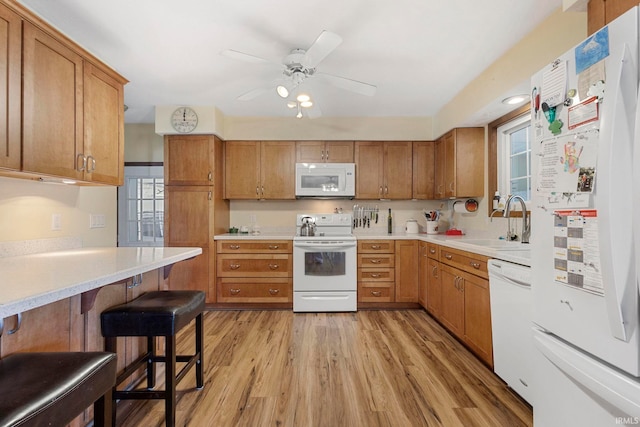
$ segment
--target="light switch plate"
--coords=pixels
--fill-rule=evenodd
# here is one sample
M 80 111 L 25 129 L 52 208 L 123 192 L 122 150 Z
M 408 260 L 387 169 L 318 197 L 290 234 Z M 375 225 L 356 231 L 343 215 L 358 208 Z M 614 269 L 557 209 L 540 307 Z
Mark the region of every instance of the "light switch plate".
M 89 225 L 91 229 L 98 228 L 105 228 L 106 224 L 106 219 L 104 214 L 91 214 L 90 217 L 90 225 Z
M 61 214 L 57 213 L 53 213 L 52 215 L 51 222 L 51 230 L 54 231 L 58 231 L 62 229 L 61 222 Z

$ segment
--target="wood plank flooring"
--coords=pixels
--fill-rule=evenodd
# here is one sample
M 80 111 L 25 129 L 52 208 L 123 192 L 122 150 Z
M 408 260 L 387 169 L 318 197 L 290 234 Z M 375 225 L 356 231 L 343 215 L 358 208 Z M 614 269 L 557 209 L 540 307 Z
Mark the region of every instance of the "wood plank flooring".
M 373 426 L 532 426 L 532 409 L 512 393 L 503 382 L 453 338 L 423 310 L 399 310 L 395 311 L 360 311 L 356 313 L 294 313 L 290 311 L 213 311 L 205 313 L 205 389 L 196 391 L 193 371 L 178 384 L 177 426 L 302 426 L 306 427 Z M 164 401 L 127 401 L 119 408 L 118 426 L 164 426 Z M 180 333 L 178 352 L 193 352 L 192 325 Z M 160 368 L 158 385 L 163 387 Z

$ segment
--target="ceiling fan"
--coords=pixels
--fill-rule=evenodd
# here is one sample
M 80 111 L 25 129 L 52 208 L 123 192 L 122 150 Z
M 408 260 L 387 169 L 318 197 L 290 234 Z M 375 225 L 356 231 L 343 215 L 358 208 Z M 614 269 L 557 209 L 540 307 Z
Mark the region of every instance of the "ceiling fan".
M 245 101 L 253 99 L 270 90 L 274 89 L 284 99 L 306 80 L 312 77 L 324 80 L 339 88 L 366 96 L 373 96 L 376 91 L 376 86 L 367 83 L 331 74 L 319 72 L 316 68 L 320 62 L 342 43 L 342 38 L 336 34 L 325 30 L 321 33 L 310 47 L 306 50 L 298 48 L 292 50 L 283 60 L 281 64 L 249 54 L 229 49 L 221 52 L 222 55 L 230 58 L 252 63 L 265 63 L 275 65 L 281 69 L 282 77 L 238 96 L 238 100 Z

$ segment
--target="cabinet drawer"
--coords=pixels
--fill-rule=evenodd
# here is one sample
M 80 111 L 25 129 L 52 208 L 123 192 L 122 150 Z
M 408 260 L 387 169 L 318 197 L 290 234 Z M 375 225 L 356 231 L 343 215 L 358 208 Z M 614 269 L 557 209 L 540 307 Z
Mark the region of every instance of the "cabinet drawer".
M 358 302 L 394 302 L 394 287 L 390 285 L 385 286 L 378 283 L 370 283 L 364 282 L 358 284 L 358 296 L 357 298 Z
M 358 281 L 381 282 L 395 281 L 395 268 L 368 269 L 362 268 L 358 270 Z
M 217 255 L 217 276 L 224 277 L 292 277 L 292 264 L 290 255 L 236 254 L 238 255 L 224 254 Z
M 284 240 L 265 241 L 255 240 L 217 240 L 217 252 L 220 253 L 292 253 L 292 241 Z
M 467 272 L 484 278 L 488 278 L 488 274 L 487 265 L 488 257 L 482 256 L 477 254 L 441 247 L 440 250 L 440 262 L 456 267 Z
M 386 267 L 386 268 L 395 266 L 395 254 L 359 254 L 358 257 L 358 264 L 357 264 L 359 268 L 369 268 L 373 267 L 380 268 Z
M 256 279 L 218 278 L 217 282 L 218 296 L 218 302 L 225 303 L 287 303 L 292 302 L 292 281 L 290 278 L 280 279 Z
M 389 253 L 393 254 L 395 251 L 395 240 L 358 240 L 358 253 Z
M 427 243 L 427 254 L 428 258 L 437 259 L 435 260 L 439 259 L 439 253 L 440 255 L 439 247 L 438 245 L 431 243 Z

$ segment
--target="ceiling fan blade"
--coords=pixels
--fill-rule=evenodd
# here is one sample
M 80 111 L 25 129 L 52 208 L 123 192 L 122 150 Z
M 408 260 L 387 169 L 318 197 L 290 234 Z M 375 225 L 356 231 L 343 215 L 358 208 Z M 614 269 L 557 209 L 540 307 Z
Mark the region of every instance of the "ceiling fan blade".
M 220 52 L 221 55 L 229 58 L 246 62 L 254 63 L 271 64 L 277 65 L 278 67 L 282 67 L 282 64 L 277 63 L 263 58 L 230 49 Z
M 303 60 L 303 65 L 308 68 L 314 68 L 338 46 L 342 43 L 342 38 L 334 33 L 324 30 L 317 38 L 307 51 Z
M 377 88 L 375 85 L 373 85 L 355 80 L 326 73 L 317 72 L 313 75 L 323 78 L 335 86 L 339 88 L 363 95 L 368 96 L 374 96 L 376 92 Z

